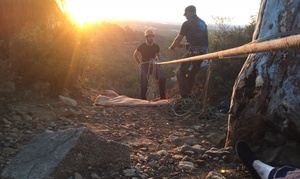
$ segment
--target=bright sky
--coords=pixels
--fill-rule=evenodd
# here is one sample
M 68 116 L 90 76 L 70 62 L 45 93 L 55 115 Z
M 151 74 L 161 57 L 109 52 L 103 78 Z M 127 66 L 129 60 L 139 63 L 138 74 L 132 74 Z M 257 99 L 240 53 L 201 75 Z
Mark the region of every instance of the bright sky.
M 257 15 L 260 5 L 261 0 L 146 0 L 111 0 L 107 1 L 93 0 L 66 0 L 68 4 L 68 8 L 74 18 L 81 22 L 90 22 L 98 20 L 117 19 L 125 19 L 149 21 L 168 22 L 174 22 L 181 23 L 186 20 L 183 15 L 185 7 L 189 5 L 195 5 L 197 9 L 197 15 L 208 23 L 214 23 L 212 16 L 227 17 L 232 18 L 231 24 L 236 25 L 242 25 L 249 24 L 251 15 Z

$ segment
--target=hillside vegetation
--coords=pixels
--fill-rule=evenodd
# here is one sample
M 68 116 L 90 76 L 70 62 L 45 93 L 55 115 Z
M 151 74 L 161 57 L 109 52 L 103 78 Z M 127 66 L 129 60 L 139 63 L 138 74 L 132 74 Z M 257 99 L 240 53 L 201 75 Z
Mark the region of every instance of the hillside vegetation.
M 43 90 L 44 95 L 57 95 L 63 93 L 73 97 L 81 94 L 81 88 L 110 89 L 127 96 L 139 98 L 139 68 L 133 60 L 132 55 L 135 48 L 144 41 L 143 32 L 148 26 L 156 29 L 156 35 L 155 42 L 160 45 L 163 61 L 178 59 L 184 54 L 184 49 L 179 50 L 174 53 L 168 52 L 168 47 L 175 36 L 181 25 L 170 25 L 155 23 L 148 24 L 135 22 L 120 23 L 116 22 L 101 22 L 80 27 L 72 23 L 69 18 L 60 11 L 55 1 L 49 0 L 41 2 L 34 0 L 27 1 L 26 5 L 18 0 L 13 0 L 8 3 L 6 1 L 0 0 L 1 10 L 0 22 L 2 25 L 0 31 L 0 60 L 1 64 L 0 73 L 0 93 L 20 91 L 38 83 L 49 90 Z M 230 97 L 233 84 L 246 58 L 246 57 L 213 60 L 213 70 L 210 80 L 208 102 L 214 105 L 224 99 Z M 220 17 L 215 19 L 217 28 L 209 30 L 210 52 L 236 47 L 250 42 L 255 23 L 251 23 L 244 27 L 231 27 L 228 19 Z M 199 74 L 194 94 L 200 94 L 206 79 L 206 69 Z M 161 66 L 168 79 L 172 78 L 179 64 Z M 176 85 L 170 85 L 168 89 L 168 97 L 172 98 L 176 93 Z M 6 85 L 12 85 L 11 89 Z

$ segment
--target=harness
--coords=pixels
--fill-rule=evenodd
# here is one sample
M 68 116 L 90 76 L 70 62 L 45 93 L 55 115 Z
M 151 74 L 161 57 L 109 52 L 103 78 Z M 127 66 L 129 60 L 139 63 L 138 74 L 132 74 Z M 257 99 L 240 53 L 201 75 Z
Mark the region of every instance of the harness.
M 205 48 L 201 46 L 188 46 L 187 48 L 188 52 L 186 53 L 189 53 L 190 56 L 194 56 L 203 54 L 207 53 L 207 48 Z
M 187 50 L 189 50 L 184 54 L 183 58 L 186 58 L 203 54 L 207 53 L 208 50 L 207 49 L 200 46 L 187 46 Z M 185 62 L 181 63 L 180 69 L 181 69 L 183 73 L 187 74 L 193 70 L 194 69 L 200 69 L 200 64 L 201 66 L 202 61 L 187 61 L 189 62 Z

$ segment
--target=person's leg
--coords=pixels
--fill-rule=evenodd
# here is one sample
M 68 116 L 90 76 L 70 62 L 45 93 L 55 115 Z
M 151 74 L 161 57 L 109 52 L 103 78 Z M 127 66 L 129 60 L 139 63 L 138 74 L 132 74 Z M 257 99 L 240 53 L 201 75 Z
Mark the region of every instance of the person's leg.
M 187 98 L 190 94 L 191 91 L 190 88 L 187 75 L 189 72 L 189 68 L 191 64 L 191 62 L 182 62 L 180 65 L 180 66 L 176 73 L 176 76 L 179 88 L 179 92 L 182 98 Z M 189 51 L 185 53 L 182 58 L 186 58 L 191 56 L 191 51 L 190 53 Z
M 141 67 L 141 99 L 146 100 L 147 87 L 148 83 L 147 74 L 148 76 L 148 64 L 142 64 Z
M 283 178 L 290 179 L 294 178 L 292 179 L 300 178 L 300 169 L 293 167 L 288 166 L 284 166 L 284 167 L 273 169 L 271 173 L 269 175 L 268 179 L 281 179 Z
M 165 76 L 162 70 L 161 70 L 158 66 L 156 70 L 157 72 L 156 79 L 158 79 L 159 85 L 159 89 L 160 99 L 166 99 L 166 94 L 165 90 L 166 80 Z
M 191 63 L 193 64 L 193 66 L 190 72 L 188 73 L 188 77 L 187 77 L 188 79 L 189 93 L 193 92 L 192 91 L 195 79 L 195 78 L 197 74 L 200 69 L 200 65 L 202 61 L 195 61 Z
M 244 141 L 238 141 L 235 146 L 235 149 L 238 156 L 242 162 L 246 167 L 249 171 L 253 179 L 261 179 L 261 178 L 256 170 L 254 169 L 253 164 L 256 159 L 257 161 L 257 158 L 252 152 L 248 146 Z
M 179 88 L 179 92 L 181 96 L 182 97 L 184 98 L 188 96 L 189 94 L 190 96 L 190 90 L 186 74 L 181 68 L 181 66 L 177 71 L 176 76 Z
M 236 151 L 239 157 L 244 164 L 248 169 L 252 177 L 252 178 L 263 179 L 284 179 L 282 178 L 290 179 L 295 178 L 300 178 L 300 169 L 293 167 L 287 166 L 280 168 L 276 168 L 265 163 L 257 159 L 248 146 L 244 141 L 238 141 L 236 144 Z

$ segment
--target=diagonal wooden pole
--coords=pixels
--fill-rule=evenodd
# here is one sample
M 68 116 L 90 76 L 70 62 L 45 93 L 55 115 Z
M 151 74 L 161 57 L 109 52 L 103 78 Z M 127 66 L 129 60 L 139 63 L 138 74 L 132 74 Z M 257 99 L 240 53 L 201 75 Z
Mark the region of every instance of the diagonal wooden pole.
M 253 53 L 269 51 L 283 49 L 294 47 L 300 47 L 300 34 L 296 34 L 298 35 L 294 35 L 283 38 L 258 43 L 246 44 L 242 46 L 212 53 L 210 53 L 202 55 L 190 57 L 182 59 L 173 60 L 171 61 L 157 63 L 160 64 L 167 64 L 184 62 L 191 61 L 201 60 L 214 59 L 218 58 L 221 59 L 230 56 L 234 56 Z

